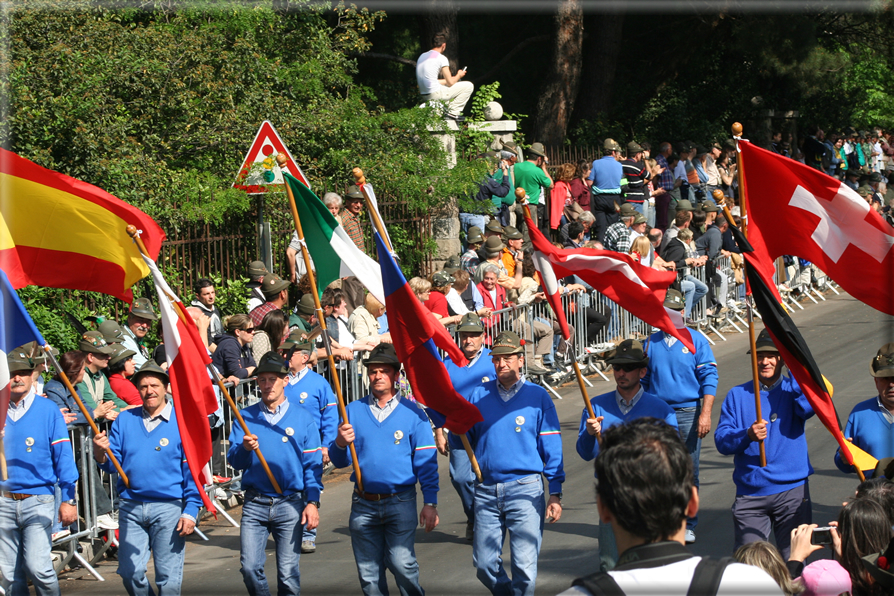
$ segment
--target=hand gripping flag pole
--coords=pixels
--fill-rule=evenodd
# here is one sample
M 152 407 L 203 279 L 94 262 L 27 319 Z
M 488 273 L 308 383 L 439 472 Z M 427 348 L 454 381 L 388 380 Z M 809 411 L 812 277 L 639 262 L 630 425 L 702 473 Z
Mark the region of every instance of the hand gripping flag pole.
M 320 326 L 323 342 L 330 368 L 333 372 L 332 381 L 337 399 L 337 406 L 342 424 L 349 423 L 339 378 L 335 373 L 336 367 L 319 293 L 309 254 L 294 195 L 291 186 L 287 183 L 285 187 L 306 270 L 308 273 L 307 277 L 309 281 L 317 315 L 318 322 Z M 350 450 L 352 462 L 357 488 L 360 492 L 364 492 L 360 467 L 354 443 L 350 442 L 348 446 Z

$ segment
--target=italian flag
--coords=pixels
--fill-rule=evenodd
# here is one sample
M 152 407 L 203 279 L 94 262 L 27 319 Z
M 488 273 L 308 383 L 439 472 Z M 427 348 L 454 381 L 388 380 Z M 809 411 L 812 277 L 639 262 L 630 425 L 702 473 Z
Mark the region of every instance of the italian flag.
M 306 244 L 316 270 L 318 289 L 320 293 L 332 282 L 343 277 L 355 276 L 377 300 L 385 305 L 385 300 L 380 265 L 357 247 L 323 202 L 308 188 L 288 173 L 283 174 L 293 192 Z

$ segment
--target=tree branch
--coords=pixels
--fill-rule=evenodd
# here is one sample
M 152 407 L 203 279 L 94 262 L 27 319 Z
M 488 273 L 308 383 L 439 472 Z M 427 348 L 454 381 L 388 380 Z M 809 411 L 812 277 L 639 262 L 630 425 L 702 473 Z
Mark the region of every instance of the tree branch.
M 532 43 L 545 42 L 550 40 L 550 35 L 546 34 L 528 38 L 522 41 L 506 54 L 496 65 L 483 75 L 470 81 L 477 85 L 480 82 L 486 80 L 494 74 L 517 53 Z
M 370 58 L 382 59 L 396 62 L 410 66 L 415 67 L 417 63 L 413 60 L 397 56 L 382 53 L 370 52 L 355 52 L 351 54 L 354 56 Z

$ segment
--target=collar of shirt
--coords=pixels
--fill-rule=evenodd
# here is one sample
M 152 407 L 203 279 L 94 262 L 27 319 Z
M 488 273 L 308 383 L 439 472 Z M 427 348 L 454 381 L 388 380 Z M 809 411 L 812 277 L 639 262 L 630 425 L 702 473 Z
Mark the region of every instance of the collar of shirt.
M 506 389 L 498 379 L 497 382 L 497 388 L 499 396 L 504 402 L 508 402 L 523 386 L 525 382 L 525 376 L 522 374 L 516 382 L 510 388 Z
M 288 399 L 284 399 L 272 412 L 263 402 L 260 402 L 261 413 L 262 413 L 269 424 L 274 425 L 280 420 L 281 420 L 286 413 L 289 407 L 289 403 Z
M 877 402 L 880 410 L 883 415 L 889 424 L 894 424 L 894 414 L 891 413 L 882 402 L 880 397 L 877 395 Z
M 36 395 L 35 389 L 32 387 L 28 394 L 18 402 L 18 407 L 10 400 L 9 404 L 8 415 L 15 422 L 25 415 L 30 408 Z
M 616 401 L 622 413 L 626 415 L 637 403 L 644 393 L 645 392 L 641 384 L 638 391 L 629 403 L 616 391 L 615 393 L 616 397 Z
M 307 373 L 309 371 L 309 367 L 305 365 L 303 369 L 297 373 L 289 373 L 288 378 L 289 385 L 293 385 L 301 381 Z
M 768 386 L 760 382 L 761 391 L 765 391 L 769 392 L 776 388 L 781 384 L 783 378 L 781 374 L 775 383 L 769 386 Z
M 159 414 L 155 416 L 151 416 L 146 410 L 145 408 L 141 408 L 141 415 L 144 420 L 148 421 L 152 421 L 161 419 L 165 421 L 169 421 L 171 416 L 172 410 L 172 403 L 166 399 L 166 404 Z
M 380 422 L 384 421 L 396 407 L 400 399 L 400 394 L 398 391 L 393 397 L 386 402 L 384 406 L 379 406 L 378 399 L 372 394 L 369 395 L 369 404 L 374 417 Z
M 127 326 L 123 327 L 124 332 L 130 335 L 130 337 L 134 339 L 137 344 L 138 345 L 142 346 L 144 338 L 137 338 L 132 330 Z
M 479 350 L 472 359 L 471 358 L 466 366 L 466 368 L 471 368 L 478 360 L 481 356 L 483 352 L 483 347 L 479 349 Z
M 664 335 L 664 341 L 668 347 L 671 347 L 678 341 L 676 337 L 665 332 L 663 335 Z

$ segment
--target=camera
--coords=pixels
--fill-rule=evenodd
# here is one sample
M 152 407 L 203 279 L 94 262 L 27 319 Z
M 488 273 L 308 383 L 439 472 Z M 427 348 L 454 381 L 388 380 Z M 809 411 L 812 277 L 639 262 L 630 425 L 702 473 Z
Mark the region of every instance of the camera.
M 832 545 L 832 527 L 827 526 L 825 527 L 820 527 L 814 528 L 811 538 L 811 544 L 816 545 Z

